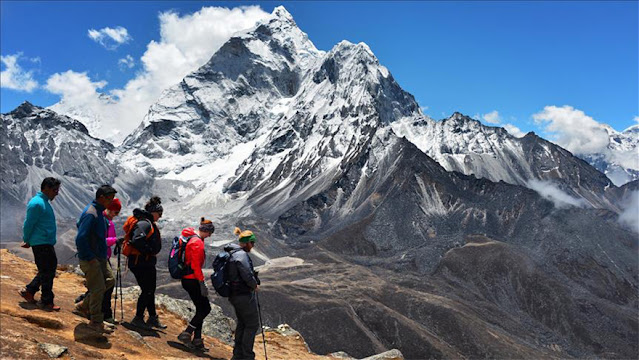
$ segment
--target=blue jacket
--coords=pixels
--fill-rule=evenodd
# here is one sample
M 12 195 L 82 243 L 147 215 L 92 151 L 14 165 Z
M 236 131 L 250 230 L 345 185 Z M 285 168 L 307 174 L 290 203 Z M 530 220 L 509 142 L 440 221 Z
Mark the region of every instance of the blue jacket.
M 29 202 L 27 206 L 25 219 L 23 225 L 23 241 L 31 246 L 40 245 L 55 245 L 57 229 L 54 213 L 47 196 L 39 191 Z
M 75 241 L 78 253 L 79 260 L 89 261 L 95 258 L 102 259 L 106 259 L 107 255 L 106 235 L 107 229 L 107 223 L 103 214 L 105 208 L 94 200 L 92 203 L 86 206 L 76 224 L 78 228 L 78 232 Z

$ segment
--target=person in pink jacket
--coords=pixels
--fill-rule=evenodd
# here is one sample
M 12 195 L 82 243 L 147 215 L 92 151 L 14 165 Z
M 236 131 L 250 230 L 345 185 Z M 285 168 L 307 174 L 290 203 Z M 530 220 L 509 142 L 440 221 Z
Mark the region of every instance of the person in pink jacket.
M 107 250 L 107 260 L 110 266 L 110 258 L 112 254 L 112 246 L 116 244 L 118 240 L 113 221 L 114 218 L 119 215 L 121 208 L 121 203 L 119 199 L 115 198 L 107 208 L 104 213 L 108 223 L 108 227 L 106 236 Z M 104 317 L 104 321 L 112 324 L 116 324 L 111 306 L 111 299 L 114 288 L 113 286 L 105 291 L 102 306 L 102 310 Z
M 116 233 L 114 224 L 112 220 L 117 216 L 118 216 L 121 209 L 121 202 L 116 197 L 111 204 L 107 208 L 104 213 L 106 218 L 108 222 L 108 228 L 106 236 L 107 250 L 107 259 L 110 259 L 112 252 L 112 246 L 116 244 L 118 240 Z

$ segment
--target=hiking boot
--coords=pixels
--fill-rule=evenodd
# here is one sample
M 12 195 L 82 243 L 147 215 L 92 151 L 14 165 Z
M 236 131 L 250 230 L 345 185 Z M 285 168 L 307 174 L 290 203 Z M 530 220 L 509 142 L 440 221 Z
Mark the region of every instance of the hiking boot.
M 34 298 L 34 294 L 30 293 L 25 287 L 18 292 L 21 297 L 24 298 L 27 303 L 31 304 L 35 304 L 36 302 L 36 300 Z
M 146 323 L 147 326 L 149 327 L 162 329 L 166 329 L 168 327 L 159 321 L 159 317 L 157 315 L 153 317 L 149 317 L 149 318 Z
M 145 323 L 143 318 L 141 317 L 135 316 L 130 323 L 132 325 L 141 329 L 150 330 L 152 329 Z
M 90 321 L 88 325 L 88 328 L 98 333 L 109 334 L 113 333 L 114 331 L 113 329 L 105 326 L 103 322 L 98 322 Z
M 205 345 L 202 338 L 194 338 L 191 343 L 193 348 L 200 351 L 207 351 L 210 349 L 206 347 L 205 346 Z
M 75 306 L 74 310 L 71 312 L 74 314 L 84 318 L 89 319 L 90 317 L 90 315 L 87 309 L 83 307 L 78 305 L 79 306 Z
M 60 311 L 61 308 L 53 303 L 47 304 L 42 303 L 42 301 L 38 301 L 36 305 L 42 310 L 47 311 Z
M 179 341 L 188 346 L 189 345 L 191 344 L 191 338 L 192 334 L 185 331 L 183 331 L 177 337 Z

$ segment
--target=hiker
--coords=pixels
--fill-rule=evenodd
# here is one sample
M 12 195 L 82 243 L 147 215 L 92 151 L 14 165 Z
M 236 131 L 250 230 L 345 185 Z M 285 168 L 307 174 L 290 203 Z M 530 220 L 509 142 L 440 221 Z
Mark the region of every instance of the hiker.
M 113 287 L 115 283 L 110 265 L 107 260 L 107 246 L 106 242 L 107 222 L 104 216 L 104 211 L 112 202 L 117 192 L 114 188 L 108 185 L 101 185 L 96 192 L 95 199 L 86 206 L 77 222 L 78 232 L 75 240 L 81 269 L 84 273 L 89 295 L 75 308 L 74 313 L 90 318 L 89 327 L 93 330 L 104 333 L 109 333 L 113 331 L 113 324 L 104 322 L 104 315 L 102 311 L 102 305 L 105 292 Z
M 146 203 L 144 209 L 134 209 L 133 216 L 128 219 L 124 227 L 127 239 L 124 245 L 123 254 L 127 255 L 128 267 L 134 275 L 137 282 L 141 289 L 141 293 L 138 297 L 135 316 L 130 323 L 134 326 L 145 329 L 155 328 L 166 329 L 165 325 L 160 322 L 155 307 L 155 295 L 157 274 L 155 266 L 157 261 L 156 255 L 161 251 L 161 235 L 156 223 L 162 217 L 163 209 L 160 197 L 154 196 Z M 147 322 L 143 321 L 146 309 L 149 315 Z M 130 220 L 134 222 L 131 228 L 126 224 L 131 224 Z
M 61 183 L 57 178 L 47 177 L 41 182 L 41 190 L 28 203 L 23 228 L 23 242 L 21 246 L 27 248 L 31 246 L 38 272 L 29 284 L 18 292 L 28 303 L 36 304 L 34 295 L 41 289 L 41 297 L 37 305 L 44 310 L 53 311 L 59 311 L 60 307 L 54 304 L 53 283 L 57 266 L 57 258 L 55 250 L 57 226 L 53 209 L 50 203 L 58 195 Z
M 239 246 L 236 244 L 230 244 L 226 246 L 224 250 L 231 253 L 228 266 L 228 276 L 231 286 L 231 293 L 229 297 L 229 301 L 234 307 L 237 319 L 237 324 L 235 334 L 235 340 L 232 359 L 236 360 L 245 359 L 253 360 L 255 356 L 253 349 L 254 340 L 259 328 L 259 319 L 258 310 L 255 292 L 259 290 L 259 281 L 254 270 L 252 262 L 249 253 L 254 246 L 256 238 L 252 231 L 248 230 L 242 231 L 236 227 L 234 232 L 239 238 Z
M 110 259 L 112 252 L 111 247 L 118 242 L 118 238 L 116 234 L 115 227 L 112 220 L 119 215 L 121 208 L 121 203 L 118 198 L 114 198 L 110 205 L 106 209 L 103 214 L 107 225 L 106 241 L 107 249 L 107 261 L 111 269 L 113 269 Z M 102 304 L 102 309 L 104 321 L 113 325 L 116 324 L 111 307 L 111 299 L 114 287 L 106 288 Z M 83 301 L 89 293 L 88 291 L 76 298 L 75 303 Z
M 186 345 L 201 350 L 206 350 L 202 337 L 202 328 L 204 320 L 211 310 L 208 297 L 208 290 L 205 284 L 202 267 L 205 263 L 205 251 L 204 240 L 212 235 L 215 229 L 213 222 L 202 217 L 200 223 L 197 233 L 193 228 L 187 228 L 182 231 L 182 239 L 188 239 L 185 252 L 185 263 L 193 272 L 182 277 L 181 282 L 183 287 L 189 295 L 195 306 L 196 310 L 195 314 L 183 332 L 178 335 L 178 339 Z

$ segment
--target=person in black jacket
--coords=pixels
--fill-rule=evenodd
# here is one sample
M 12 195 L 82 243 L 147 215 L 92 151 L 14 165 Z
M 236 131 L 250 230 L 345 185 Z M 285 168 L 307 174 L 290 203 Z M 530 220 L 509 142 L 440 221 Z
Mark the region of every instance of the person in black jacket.
M 255 292 L 259 290 L 259 280 L 254 270 L 252 261 L 249 254 L 255 243 L 256 239 L 255 235 L 249 230 L 242 231 L 237 227 L 234 232 L 239 238 L 240 245 L 231 244 L 224 249 L 232 254 L 229 259 L 228 270 L 228 276 L 231 286 L 231 293 L 229 300 L 234 307 L 237 319 L 237 324 L 235 334 L 235 340 L 232 360 L 251 360 L 255 359 L 255 354 L 253 351 L 253 346 L 255 337 L 259 328 L 259 316 Z
M 155 295 L 157 275 L 155 266 L 157 261 L 156 255 L 161 251 L 161 235 L 156 223 L 163 213 L 163 209 L 160 197 L 154 196 L 146 204 L 144 210 L 140 209 L 134 209 L 133 214 L 138 220 L 133 229 L 130 238 L 130 243 L 141 254 L 133 254 L 128 256 L 128 267 L 134 275 L 138 284 L 142 290 L 137 302 L 136 314 L 130 324 L 142 328 L 149 329 L 154 327 L 163 329 L 167 328 L 159 320 L 155 307 Z M 149 314 L 149 318 L 145 324 L 144 318 L 145 309 Z

